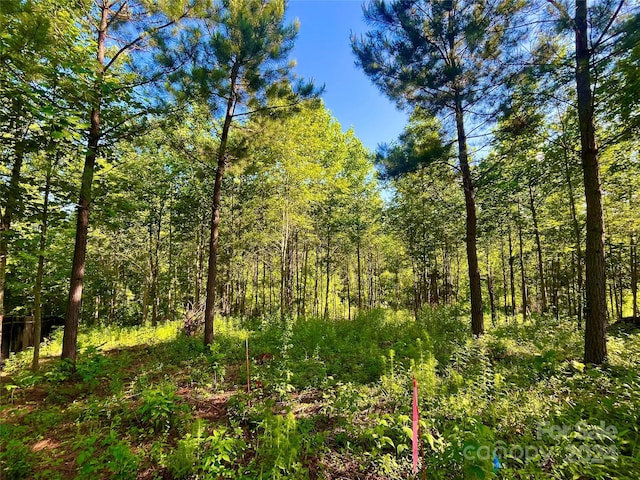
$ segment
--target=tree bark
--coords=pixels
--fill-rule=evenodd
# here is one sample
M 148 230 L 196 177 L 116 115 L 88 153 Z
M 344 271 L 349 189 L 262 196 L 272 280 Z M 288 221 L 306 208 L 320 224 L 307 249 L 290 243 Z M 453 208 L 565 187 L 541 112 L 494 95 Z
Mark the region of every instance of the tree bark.
M 581 155 L 584 179 L 586 207 L 586 304 L 585 363 L 601 364 L 607 357 L 606 331 L 606 285 L 604 251 L 604 223 L 598 152 L 595 133 L 594 114 L 594 105 L 591 87 L 591 53 L 588 42 L 587 0 L 575 0 L 575 11 L 576 68 L 575 72 L 578 112 L 581 142 Z
M 351 320 L 351 288 L 350 283 L 349 260 L 349 255 L 347 255 L 346 260 L 345 274 L 347 293 L 347 305 L 348 311 L 347 316 L 348 320 Z
M 160 234 L 163 210 L 162 206 L 159 205 L 156 218 L 153 216 L 153 207 L 151 211 L 152 214 L 149 220 L 149 254 L 150 276 L 150 296 L 149 300 L 151 304 L 151 325 L 156 326 L 158 322 L 159 298 L 159 256 Z
M 630 237 L 630 263 L 631 281 L 632 303 L 633 319 L 636 324 L 639 322 L 638 313 L 637 293 L 638 289 L 637 286 L 638 280 L 637 263 L 637 249 L 634 237 L 632 234 Z
M 220 218 L 220 206 L 223 176 L 225 171 L 228 139 L 234 112 L 236 99 L 235 88 L 238 71 L 238 67 L 234 66 L 230 77 L 231 83 L 224 121 L 217 156 L 217 166 L 214 187 L 211 214 L 211 226 L 209 246 L 208 272 L 206 290 L 206 299 L 204 321 L 204 345 L 211 345 L 214 340 L 214 325 L 216 296 L 217 256 Z
M 519 253 L 519 259 L 521 275 L 521 284 L 522 306 L 522 314 L 523 322 L 527 321 L 528 315 L 529 305 L 528 294 L 528 290 L 526 280 L 526 275 L 524 261 L 523 242 L 522 227 L 519 221 L 518 224 Z
M 416 269 L 416 265 L 414 261 L 412 261 L 412 266 L 413 280 L 414 290 L 413 307 L 415 320 L 418 321 L 419 317 L 420 306 L 419 301 L 419 289 L 420 289 L 418 281 L 418 277 Z
M 496 311 L 496 307 L 494 287 L 494 281 L 493 274 L 491 266 L 490 257 L 490 253 L 489 244 L 487 243 L 486 251 L 487 271 L 487 284 L 490 303 L 491 317 L 492 325 L 495 326 L 497 318 Z
M 569 203 L 572 222 L 576 254 L 576 271 L 577 277 L 576 308 L 577 312 L 578 328 L 582 329 L 583 309 L 583 291 L 584 289 L 582 271 L 582 252 L 580 227 L 577 216 L 576 209 L 576 204 L 569 162 L 568 147 L 563 143 L 565 174 L 565 178 L 567 183 L 569 194 Z
M 543 313 L 547 311 L 547 300 L 546 283 L 544 273 L 544 267 L 540 236 L 537 218 L 537 212 L 535 205 L 533 191 L 531 185 L 529 185 L 529 197 L 530 207 L 534 229 L 534 233 L 536 244 L 538 267 L 539 282 L 540 294 L 539 294 L 541 305 L 541 310 Z
M 304 318 L 306 315 L 306 307 L 307 287 L 308 265 L 308 252 L 309 252 L 307 239 L 304 240 L 303 248 L 304 252 L 303 252 L 302 283 L 302 290 L 300 306 L 300 316 Z
M 102 78 L 105 60 L 105 48 L 108 26 L 109 7 L 104 1 L 101 6 L 101 19 L 98 31 L 97 44 L 98 49 L 97 56 L 99 67 L 95 102 L 90 115 L 90 127 L 78 205 L 75 242 L 65 323 L 61 359 L 70 361 L 75 364 L 77 353 L 77 339 L 85 270 L 90 208 L 92 197 L 92 185 L 101 132 L 100 125 L 100 112 L 102 100 L 100 83 Z
M 470 287 L 472 322 L 472 333 L 477 336 L 484 333 L 484 325 L 482 305 L 481 280 L 478 263 L 476 239 L 477 233 L 477 219 L 475 206 L 474 189 L 468 157 L 466 136 L 464 124 L 464 116 L 461 97 L 456 91 L 455 109 L 458 143 L 459 163 L 463 181 L 466 212 L 466 245 Z
M 362 291 L 361 268 L 361 241 L 359 237 L 356 242 L 357 264 L 357 278 L 358 300 L 358 311 L 362 311 Z
M 22 165 L 24 157 L 24 146 L 21 141 L 16 147 L 16 156 L 12 167 L 11 174 L 6 200 L 5 209 L 0 218 L 0 345 L 2 341 L 2 325 L 4 317 L 5 307 L 4 302 L 6 283 L 6 270 L 8 251 L 8 236 L 10 231 L 12 219 L 15 210 L 19 192 L 18 190 Z M 2 351 L 0 351 L 0 359 L 2 359 Z
M 324 315 L 325 319 L 329 319 L 329 304 L 330 282 L 330 256 L 331 236 L 331 232 L 329 228 L 327 231 L 327 245 L 326 262 L 325 266 L 326 270 L 325 273 L 326 277 L 325 296 L 325 304 Z
M 40 339 L 42 328 L 42 305 L 41 298 L 45 259 L 44 252 L 46 245 L 48 221 L 48 216 L 49 196 L 51 185 L 51 179 L 53 167 L 52 161 L 47 167 L 47 171 L 44 192 L 44 198 L 41 219 L 38 262 L 34 292 L 34 347 L 32 363 L 32 370 L 36 372 L 39 368 Z
M 507 280 L 506 265 L 504 251 L 504 241 L 501 237 L 500 245 L 501 257 L 501 264 L 503 280 L 503 289 L 504 311 L 505 317 L 509 316 L 508 315 L 507 298 Z
M 513 245 L 511 232 L 511 228 L 509 226 L 508 235 L 509 259 L 510 277 L 511 309 L 511 314 L 515 320 L 516 314 L 516 308 L 515 285 L 515 278 L 514 263 L 515 257 L 513 251 Z
M 319 287 L 318 283 L 319 279 L 320 261 L 320 251 L 319 253 L 320 247 L 318 243 L 315 250 L 315 259 L 314 282 L 314 291 L 313 314 L 315 316 L 319 316 Z

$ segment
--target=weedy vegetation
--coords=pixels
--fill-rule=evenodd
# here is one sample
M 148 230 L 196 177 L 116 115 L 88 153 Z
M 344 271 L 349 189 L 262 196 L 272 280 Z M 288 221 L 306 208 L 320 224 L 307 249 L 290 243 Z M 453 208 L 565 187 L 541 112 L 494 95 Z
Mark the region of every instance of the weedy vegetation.
M 177 322 L 151 327 L 101 327 L 81 334 L 82 350 L 75 370 L 54 356 L 61 346 L 59 333 L 43 347 L 43 368 L 36 374 L 28 369 L 29 350 L 10 357 L 2 374 L 2 476 L 8 480 L 31 478 L 204 479 L 413 478 L 411 450 L 412 381 L 416 377 L 419 387 L 420 433 L 419 478 L 424 471 L 429 478 L 634 479 L 640 469 L 640 381 L 638 373 L 640 354 L 640 332 L 620 327 L 610 332 L 610 356 L 607 364 L 596 368 L 581 364 L 581 336 L 572 322 L 539 317 L 525 324 L 506 318 L 480 339 L 468 335 L 463 311 L 451 307 L 424 311 L 417 321 L 406 314 L 376 310 L 350 320 L 231 319 L 221 322 L 214 347 L 205 349 L 199 336 L 186 336 Z M 245 342 L 248 335 L 250 350 L 250 394 L 246 390 Z

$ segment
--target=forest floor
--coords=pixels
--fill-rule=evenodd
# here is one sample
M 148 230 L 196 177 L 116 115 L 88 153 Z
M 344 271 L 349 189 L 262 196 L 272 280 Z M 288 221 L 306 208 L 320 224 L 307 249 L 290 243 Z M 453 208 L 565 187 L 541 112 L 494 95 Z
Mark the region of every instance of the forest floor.
M 0 423 L 0 479 L 244 479 L 301 478 L 346 479 L 463 478 L 546 479 L 639 479 L 640 473 L 640 331 L 626 326 L 612 326 L 609 335 L 609 361 L 598 369 L 581 364 L 582 338 L 574 323 L 541 317 L 525 323 L 503 318 L 480 339 L 471 338 L 465 313 L 450 307 L 425 312 L 417 322 L 405 314 L 376 310 L 352 320 L 224 320 L 216 323 L 216 344 L 205 349 L 200 335 L 190 338 L 181 333 L 180 322 L 165 323 L 157 327 L 93 328 L 83 333 L 75 372 L 56 358 L 60 348 L 59 334 L 44 346 L 42 366 L 38 373 L 29 371 L 29 351 L 11 357 L 1 375 Z M 413 377 L 419 384 L 421 458 L 419 475 L 413 476 L 411 457 L 411 417 Z M 245 338 L 249 339 L 251 393 L 247 393 Z

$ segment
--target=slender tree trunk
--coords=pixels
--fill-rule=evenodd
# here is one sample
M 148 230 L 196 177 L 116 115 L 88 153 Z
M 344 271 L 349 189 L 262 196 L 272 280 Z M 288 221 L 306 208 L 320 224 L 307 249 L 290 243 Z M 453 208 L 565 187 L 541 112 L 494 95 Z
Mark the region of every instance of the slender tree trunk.
M 284 288 L 283 296 L 284 302 L 284 313 L 291 316 L 293 303 L 293 292 L 294 280 L 293 276 L 294 268 L 293 270 L 294 252 L 294 245 L 293 245 L 295 236 L 290 233 L 287 236 L 287 242 L 284 259 L 285 265 L 284 271 L 285 279 L 283 284 Z
M 94 325 L 98 325 L 100 320 L 100 311 L 101 299 L 100 295 L 96 295 L 95 298 L 94 319 Z
M 10 181 L 6 199 L 5 209 L 0 218 L 0 345 L 2 341 L 2 326 L 5 308 L 4 302 L 6 283 L 6 270 L 8 251 L 8 237 L 11 226 L 12 218 L 16 205 L 19 193 L 18 189 L 20 181 L 20 176 L 24 155 L 24 145 L 21 141 L 16 148 L 16 156 L 12 168 Z M 0 359 L 2 359 L 2 351 L 0 351 Z
M 169 282 L 167 303 L 168 305 L 168 318 L 170 321 L 174 320 L 174 313 L 175 309 L 173 304 L 175 296 L 174 288 L 175 286 L 175 269 L 173 254 L 173 221 L 172 217 L 173 207 L 173 192 L 169 198 L 168 227 L 168 255 L 169 257 L 168 262 Z
M 367 256 L 368 260 L 367 272 L 368 276 L 368 284 L 367 288 L 368 292 L 367 294 L 368 298 L 368 308 L 373 310 L 374 306 L 374 276 L 373 259 L 373 255 L 371 251 L 369 251 Z M 424 276 L 424 269 L 422 273 Z M 427 283 L 423 283 L 424 286 Z
M 456 263 L 455 288 L 454 293 L 455 302 L 457 303 L 459 299 L 460 279 L 460 261 L 459 248 L 458 249 L 457 245 L 455 249 Z
M 613 318 L 615 314 L 615 310 L 616 308 L 617 302 L 614 302 L 614 283 L 611 279 L 608 283 L 609 298 L 610 312 L 610 318 Z
M 615 314 L 617 320 L 622 320 L 622 274 L 619 267 L 622 259 L 617 255 L 615 255 L 611 241 L 608 241 L 609 255 L 611 263 L 610 276 L 613 289 L 613 294 L 615 310 L 612 310 L 612 315 Z
M 637 294 L 638 290 L 637 286 L 638 280 L 638 274 L 637 267 L 638 263 L 637 258 L 637 249 L 634 237 L 632 234 L 630 237 L 630 263 L 631 281 L 632 303 L 633 319 L 636 324 L 639 322 L 638 313 L 638 309 Z
M 301 303 L 300 316 L 304 318 L 306 315 L 306 307 L 307 287 L 308 265 L 308 251 L 309 253 L 308 243 L 305 238 L 303 249 L 304 249 L 303 255 L 302 290 Z
M 253 292 L 253 298 L 254 302 L 253 303 L 252 314 L 254 317 L 258 315 L 259 293 L 259 257 L 256 252 L 255 265 L 255 273 L 253 287 L 254 291 Z
M 537 217 L 537 212 L 535 205 L 533 191 L 531 185 L 529 185 L 529 195 L 530 207 L 534 229 L 534 233 L 536 244 L 538 267 L 539 282 L 540 294 L 541 310 L 543 313 L 547 311 L 547 300 L 546 283 L 544 273 L 544 267 L 540 236 Z
M 288 266 L 289 230 L 286 212 L 286 206 L 282 212 L 282 230 L 280 250 L 280 309 L 282 318 L 288 313 L 288 308 L 286 294 L 288 288 L 287 284 L 288 280 L 288 274 L 287 270 Z
M 420 286 L 418 282 L 418 274 L 416 271 L 416 265 L 413 260 L 411 263 L 411 270 L 413 273 L 413 313 L 417 322 L 418 320 L 418 314 L 420 311 Z
M 452 295 L 452 287 L 450 258 L 449 251 L 449 245 L 446 239 L 445 242 L 442 253 L 443 255 L 443 288 L 444 292 L 443 299 L 445 304 L 450 304 Z M 396 269 L 396 278 L 397 280 L 398 269 Z
M 274 291 L 273 272 L 273 262 L 271 258 L 270 257 L 269 279 L 269 314 L 273 314 L 273 300 L 274 296 L 273 289 Z
M 574 299 L 577 300 L 576 275 L 576 255 L 572 253 L 571 264 L 571 277 L 567 283 L 566 287 L 567 289 L 567 303 L 568 313 L 571 318 L 575 313 L 573 307 Z M 582 324 L 578 323 L 578 329 L 581 330 L 581 325 Z
M 583 307 L 583 298 L 582 300 L 584 285 L 583 287 L 582 264 L 582 252 L 580 226 L 578 220 L 576 210 L 576 203 L 569 165 L 568 147 L 563 144 L 565 174 L 565 178 L 567 183 L 569 196 L 569 204 L 573 230 L 576 260 L 577 288 L 576 296 L 577 298 L 576 307 L 578 323 L 578 328 L 582 329 Z
M 357 264 L 357 278 L 358 300 L 358 311 L 362 310 L 362 295 L 361 262 L 361 250 L 360 252 L 361 245 L 361 241 L 359 237 L 356 242 Z
M 336 318 L 337 318 L 337 297 L 338 299 L 337 290 L 337 282 L 334 282 L 333 289 L 333 317 Z
M 267 260 L 263 259 L 262 264 L 263 268 L 262 283 L 262 314 L 265 314 L 266 310 L 267 284 L 267 276 L 266 272 L 267 270 L 266 261 Z
M 516 307 L 515 284 L 515 278 L 514 265 L 515 257 L 513 251 L 513 247 L 511 231 L 511 227 L 509 227 L 508 234 L 509 259 L 510 277 L 511 309 L 511 313 L 515 320 L 516 314 Z
M 296 230 L 295 241 L 294 260 L 295 282 L 295 298 L 294 302 L 296 306 L 296 317 L 300 317 L 301 294 L 300 271 L 299 239 L 299 234 Z
M 477 222 L 474 193 L 474 188 L 468 158 L 466 136 L 461 96 L 456 92 L 455 108 L 458 144 L 459 162 L 463 180 L 466 212 L 466 244 L 469 275 L 472 317 L 472 334 L 477 335 L 484 334 L 484 325 L 482 305 L 481 280 L 478 262 L 476 241 L 477 229 Z
M 560 261 L 556 259 L 552 263 L 553 279 L 552 298 L 552 302 L 556 319 L 559 320 L 559 283 L 560 265 Z
M 501 237 L 500 244 L 501 258 L 501 262 L 503 281 L 503 289 L 504 311 L 505 317 L 509 316 L 508 315 L 507 298 L 507 287 L 508 289 L 507 281 L 506 264 L 505 260 L 504 247 L 504 241 Z
M 519 255 L 519 259 L 521 275 L 521 283 L 522 305 L 522 314 L 523 322 L 527 321 L 529 307 L 528 290 L 526 280 L 526 275 L 524 263 L 523 241 L 522 228 L 520 222 L 518 222 Z
M 492 269 L 491 267 L 489 243 L 487 242 L 486 250 L 487 272 L 487 284 L 490 303 L 492 325 L 495 326 L 496 324 L 496 307 L 494 287 L 494 281 Z
M 398 261 L 394 270 L 395 278 L 395 293 L 396 299 L 394 303 L 395 309 L 393 310 L 398 311 L 400 308 L 400 301 L 401 303 L 400 290 L 399 269 L 400 269 L 399 262 L 400 261 Z
M 440 293 L 438 287 L 438 264 L 437 260 L 438 256 L 436 251 L 433 258 L 433 266 L 430 275 L 429 284 L 430 282 L 429 291 L 429 300 L 432 305 L 438 305 L 440 301 Z
M 586 0 L 576 0 L 575 9 L 576 69 L 575 73 L 579 124 L 581 141 L 581 155 L 584 179 L 586 207 L 586 320 L 585 343 L 585 363 L 601 364 L 607 356 L 606 333 L 606 291 L 604 245 L 604 223 L 599 163 L 594 121 L 594 104 L 591 87 L 591 53 L 588 43 L 588 12 Z
M 327 244 L 326 265 L 326 269 L 325 273 L 326 277 L 325 296 L 325 303 L 324 316 L 327 320 L 329 317 L 329 304 L 330 282 L 330 255 L 331 237 L 331 233 L 328 228 L 327 235 Z
M 100 83 L 103 73 L 105 57 L 105 48 L 108 26 L 109 8 L 105 1 L 101 6 L 101 19 L 98 31 L 97 43 L 98 49 L 97 58 L 99 66 L 98 75 L 100 79 L 96 85 L 96 97 L 90 115 L 90 127 L 78 205 L 75 243 L 70 282 L 70 286 L 65 321 L 62 351 L 62 360 L 68 359 L 75 364 L 77 353 L 77 340 L 85 270 L 90 208 L 92 197 L 92 184 L 101 131 L 100 127 L 101 87 Z
M 194 291 L 194 307 L 196 310 L 200 307 L 203 275 L 204 253 L 203 239 L 204 235 L 204 219 L 198 226 L 196 230 L 196 246 L 197 250 L 196 257 L 196 271 Z
M 348 312 L 347 316 L 348 320 L 351 320 L 351 292 L 350 283 L 349 260 L 349 255 L 347 255 L 346 267 L 345 268 L 345 273 L 347 292 L 347 302 Z
M 313 314 L 315 317 L 319 316 L 319 288 L 318 281 L 320 273 L 319 274 L 320 266 L 320 254 L 319 252 L 320 246 L 316 244 L 315 255 L 315 260 L 314 283 L 314 291 Z
M 429 298 L 430 304 L 435 305 L 439 305 L 439 295 L 437 281 L 438 276 L 437 269 L 431 271 L 429 283 L 430 283 L 429 288 Z
M 32 365 L 32 370 L 36 372 L 39 368 L 39 363 L 40 341 L 42 329 L 42 303 L 41 298 L 44 270 L 45 250 L 47 237 L 48 217 L 49 196 L 51 185 L 51 179 L 53 167 L 53 162 L 50 162 L 47 169 L 43 198 L 43 204 L 41 218 L 38 264 L 37 269 L 34 290 L 34 347 Z
M 220 215 L 220 204 L 222 188 L 222 181 L 226 165 L 228 135 L 230 131 L 234 112 L 236 96 L 235 91 L 236 78 L 238 73 L 238 69 L 235 65 L 231 74 L 231 84 L 221 136 L 217 156 L 217 165 L 214 186 L 211 216 L 211 227 L 209 247 L 208 273 L 206 291 L 206 300 L 204 320 L 204 345 L 211 345 L 214 340 L 214 327 L 216 296 L 217 264 L 217 257 Z
M 150 300 L 152 308 L 151 323 L 154 327 L 158 324 L 159 306 L 159 255 L 160 235 L 162 216 L 162 207 L 158 207 L 157 219 L 150 219 L 149 233 L 150 263 L 151 269 L 150 273 L 151 277 L 150 294 Z
M 144 280 L 142 300 L 142 323 L 146 326 L 148 321 L 149 301 L 149 286 L 150 282 L 147 274 Z

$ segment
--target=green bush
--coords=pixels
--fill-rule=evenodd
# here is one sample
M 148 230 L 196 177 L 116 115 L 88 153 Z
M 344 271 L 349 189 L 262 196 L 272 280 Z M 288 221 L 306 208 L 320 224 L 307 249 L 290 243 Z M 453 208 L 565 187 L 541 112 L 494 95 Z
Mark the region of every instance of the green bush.
M 245 447 L 241 429 L 229 431 L 225 428 L 217 428 L 207 435 L 207 426 L 201 421 L 197 421 L 194 425 L 191 433 L 187 434 L 179 441 L 176 450 L 167 458 L 167 468 L 174 478 L 178 479 L 191 478 L 195 475 L 198 479 L 209 480 L 228 478 L 237 478 L 238 457 L 242 454 Z
M 181 404 L 181 399 L 176 393 L 176 387 L 171 384 L 164 384 L 147 388 L 141 393 L 142 402 L 135 412 L 142 425 L 150 425 L 152 433 L 167 433 L 172 429 L 178 427 L 183 419 L 183 415 L 186 411 L 186 405 Z
M 2 475 L 0 477 L 7 480 L 19 480 L 31 477 L 34 461 L 34 455 L 30 447 L 24 444 L 21 440 L 15 439 L 9 439 L 6 443 L 3 441 L 3 447 L 0 451 L 0 462 Z

